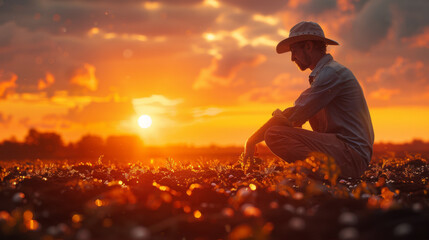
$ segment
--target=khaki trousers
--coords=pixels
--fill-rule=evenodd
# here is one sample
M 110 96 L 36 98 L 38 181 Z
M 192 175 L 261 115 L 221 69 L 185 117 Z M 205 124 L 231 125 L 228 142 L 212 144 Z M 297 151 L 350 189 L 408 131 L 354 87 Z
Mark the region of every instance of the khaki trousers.
M 361 176 L 367 168 L 367 163 L 357 152 L 342 141 L 334 134 L 330 133 L 321 133 L 293 127 L 283 126 L 275 126 L 268 129 L 265 133 L 265 142 L 272 152 L 279 157 L 288 162 L 293 162 L 297 160 L 304 160 L 310 153 L 315 152 L 323 153 L 334 158 L 341 171 L 341 177 L 351 177 L 356 178 Z

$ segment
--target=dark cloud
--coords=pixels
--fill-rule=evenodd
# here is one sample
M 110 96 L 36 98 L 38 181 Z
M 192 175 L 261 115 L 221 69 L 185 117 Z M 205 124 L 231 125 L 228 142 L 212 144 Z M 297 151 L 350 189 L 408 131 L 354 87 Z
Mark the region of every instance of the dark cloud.
M 397 0 L 394 6 L 393 11 L 395 19 L 400 19 L 397 33 L 399 37 L 407 37 L 415 35 L 423 32 L 424 28 L 429 27 L 429 16 L 428 12 L 429 8 L 429 1 L 425 0 L 421 0 L 405 1 Z
M 258 0 L 222 0 L 221 3 L 225 3 L 241 8 L 239 9 L 243 9 L 256 13 L 267 14 L 271 14 L 284 10 L 287 4 L 287 1 L 281 0 L 270 0 L 269 2 Z
M 219 77 L 226 78 L 236 74 L 238 70 L 244 66 L 251 65 L 256 65 L 264 61 L 265 58 L 261 55 L 257 53 L 250 51 L 250 48 L 245 48 L 241 50 L 237 50 L 225 53 L 222 58 L 218 61 L 217 68 L 214 72 L 214 75 Z
M 347 26 L 343 29 L 341 34 L 348 43 L 353 47 L 360 50 L 368 50 L 372 46 L 378 43 L 386 37 L 389 29 L 392 24 L 392 15 L 390 10 L 387 6 L 390 0 L 372 0 L 366 4 L 353 21 Z
M 125 50 L 132 51 L 134 59 L 150 56 L 154 58 L 169 57 L 180 51 L 190 53 L 190 39 L 201 38 L 201 34 L 213 25 L 218 13 L 214 8 L 203 7 L 198 1 L 171 1 L 163 2 L 160 8 L 152 11 L 145 9 L 141 1 L 115 1 L 66 1 L 6 0 L 0 8 L 0 68 L 18 75 L 16 92 L 37 92 L 40 79 L 44 79 L 48 73 L 53 75 L 56 82 L 44 90 L 51 96 L 56 90 L 69 90 L 69 83 L 75 72 L 85 64 L 92 64 L 97 70 L 99 61 L 111 59 L 122 59 Z M 134 33 L 148 37 L 146 42 L 137 41 L 130 38 Z M 88 32 L 96 26 L 99 30 L 99 34 L 89 37 Z M 152 40 L 159 36 L 164 37 L 164 41 L 159 42 Z M 112 32 L 115 37 L 107 39 L 103 36 Z M 73 88 L 72 94 L 78 94 L 83 92 Z
M 146 2 L 167 4 L 176 5 L 194 5 L 203 2 L 203 0 L 148 0 Z M 114 0 L 91 0 L 91 2 L 102 3 L 108 3 L 114 5 L 140 4 L 144 1 L 140 0 L 120 0 L 122 1 Z M 88 0 L 74 0 L 74 2 L 88 2 Z M 69 0 L 62 0 L 65 2 Z M 57 1 L 61 1 L 61 0 L 57 0 Z
M 342 3 L 337 0 L 308 0 L 300 2 L 296 1 L 297 5 L 294 10 L 302 13 L 316 15 L 320 15 L 333 10 L 339 10 L 349 12 L 349 13 L 354 11 L 358 12 L 369 2 L 375 0 L 347 0 Z M 352 8 L 343 9 L 344 5 L 350 6 Z
M 201 3 L 205 0 L 161 0 L 155 1 L 157 0 L 153 0 L 149 2 L 157 2 L 170 4 L 179 5 L 192 5 Z M 110 0 L 113 1 L 117 1 L 115 0 Z M 140 1 L 141 2 L 140 0 L 136 0 L 136 1 Z
M 356 17 L 351 23 L 351 24 L 343 28 L 343 33 L 347 42 L 357 49 L 362 50 L 367 50 L 380 42 L 387 37 L 389 31 L 393 31 L 398 40 L 404 37 L 409 37 L 423 32 L 424 29 L 429 26 L 429 16 L 427 13 L 427 9 L 429 9 L 429 1 L 425 0 L 406 1 L 398 0 L 371 0 L 357 13 Z
M 391 61 L 393 61 L 390 66 L 380 68 L 375 71 L 373 75 L 366 79 L 366 84 L 370 99 L 372 98 L 374 103 L 378 105 L 382 104 L 386 105 L 390 104 L 401 105 L 405 104 L 426 105 L 429 101 L 429 97 L 427 93 L 429 89 L 429 71 L 425 66 L 425 62 L 399 57 Z
M 0 26 L 0 35 L 3 39 L 0 54 L 0 68 L 12 73 L 16 74 L 18 78 L 16 82 L 17 86 L 16 92 L 36 92 L 39 80 L 45 78 L 48 72 L 53 75 L 56 81 L 54 87 L 64 89 L 68 80 L 72 75 L 72 70 L 78 67 L 82 59 L 74 59 L 69 57 L 65 57 L 64 54 L 69 54 L 63 49 L 71 46 L 64 46 L 59 39 L 53 37 L 49 34 L 44 32 L 32 32 L 22 27 L 16 26 L 14 22 L 9 22 Z
M 54 76 L 55 82 L 43 91 L 47 92 L 49 96 L 58 90 L 70 90 L 70 81 L 85 64 L 89 64 L 95 67 L 97 79 L 101 80 L 99 89 L 109 89 L 109 84 L 117 84 L 117 79 L 112 79 L 110 71 L 104 75 L 103 62 L 113 60 L 119 62 L 123 61 L 123 76 L 117 76 L 122 78 L 127 74 L 134 73 L 150 67 L 151 71 L 165 72 L 165 67 L 171 67 L 176 54 L 192 55 L 190 42 L 203 41 L 202 36 L 179 36 L 172 38 L 167 38 L 163 41 L 158 42 L 150 39 L 144 42 L 136 40 L 119 37 L 112 39 L 103 39 L 102 35 L 91 38 L 85 37 L 80 38 L 69 36 L 58 36 L 38 31 L 34 32 L 19 26 L 12 22 L 0 25 L 0 34 L 3 44 L 0 51 L 0 69 L 18 76 L 16 92 L 20 93 L 27 92 L 39 92 L 38 85 L 40 79 L 45 79 L 48 72 Z M 129 60 L 124 58 L 124 52 L 128 48 L 132 53 L 133 65 L 126 64 Z M 86 93 L 73 88 L 71 94 L 81 94 Z M 140 58 L 140 64 L 135 65 Z M 134 65 L 134 70 L 128 67 Z M 102 74 L 105 78 L 99 78 Z M 98 91 L 93 93 L 98 94 Z
M 329 10 L 335 9 L 337 6 L 337 0 L 312 0 L 308 1 L 305 1 L 302 5 L 301 3 L 299 11 L 302 11 L 308 13 L 315 14 L 319 14 Z
M 319 17 L 328 21 L 336 21 L 332 16 L 347 16 L 351 18 L 339 27 L 340 30 L 339 35 L 343 36 L 346 44 L 358 50 L 368 51 L 372 47 L 376 45 L 388 37 L 389 32 L 392 32 L 395 40 L 416 35 L 422 33 L 425 28 L 429 26 L 429 14 L 426 13 L 429 8 L 429 1 L 425 0 L 415 0 L 411 1 L 397 0 L 361 0 L 341 2 L 334 0 L 320 1 L 322 0 L 311 0 L 299 4 L 294 10 L 302 15 L 301 17 L 308 19 L 314 16 Z
M 145 9 L 141 1 L 52 1 L 8 0 L 0 8 L 0 24 L 12 21 L 18 25 L 32 30 L 33 31 L 39 30 L 46 31 L 53 34 L 60 34 L 85 35 L 91 28 L 96 27 L 108 32 L 141 34 L 149 36 L 164 35 L 174 35 L 188 33 L 199 33 L 212 24 L 217 16 L 217 12 L 212 8 L 202 8 L 197 5 L 188 5 L 197 1 L 178 1 L 187 5 L 161 5 L 160 9 L 152 10 Z

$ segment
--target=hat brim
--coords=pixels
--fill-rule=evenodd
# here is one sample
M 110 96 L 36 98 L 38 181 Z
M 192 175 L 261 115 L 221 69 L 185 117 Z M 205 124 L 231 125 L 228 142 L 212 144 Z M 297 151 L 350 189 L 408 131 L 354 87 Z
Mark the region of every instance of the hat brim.
M 291 45 L 298 42 L 310 40 L 316 40 L 325 42 L 328 45 L 339 45 L 339 43 L 333 40 L 326 38 L 313 35 L 300 35 L 298 36 L 290 37 L 283 40 L 277 45 L 276 50 L 278 54 L 279 54 L 291 51 L 290 50 L 290 45 Z

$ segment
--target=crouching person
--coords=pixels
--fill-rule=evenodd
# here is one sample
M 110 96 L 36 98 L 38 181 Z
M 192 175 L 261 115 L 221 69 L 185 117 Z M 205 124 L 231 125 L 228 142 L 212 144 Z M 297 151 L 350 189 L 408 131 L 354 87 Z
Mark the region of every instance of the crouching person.
M 296 100 L 294 106 L 281 111 L 279 109 L 273 112 L 273 116 L 259 129 L 247 139 L 243 155 L 245 160 L 253 157 L 256 145 L 263 140 L 273 153 L 279 157 L 289 162 L 306 159 L 311 152 L 320 152 L 334 158 L 341 171 L 341 177 L 360 177 L 368 166 L 371 159 L 374 139 L 374 134 L 370 115 L 364 95 L 359 83 L 351 71 L 334 60 L 332 56 L 326 53 L 326 45 L 338 45 L 338 43 L 325 37 L 323 30 L 316 22 L 300 22 L 291 29 L 289 36 L 277 45 L 277 53 L 291 52 L 291 61 L 295 62 L 301 70 L 312 69 L 308 80 L 310 85 Z M 305 130 L 300 127 L 308 120 L 314 131 Z

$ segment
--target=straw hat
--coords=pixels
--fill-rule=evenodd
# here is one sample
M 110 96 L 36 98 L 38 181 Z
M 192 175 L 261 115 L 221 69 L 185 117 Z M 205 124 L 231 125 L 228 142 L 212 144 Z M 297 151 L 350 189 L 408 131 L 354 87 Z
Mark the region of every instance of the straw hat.
M 277 45 L 276 50 L 279 54 L 291 51 L 290 50 L 290 45 L 294 43 L 309 40 L 317 40 L 325 42 L 328 45 L 339 45 L 339 43 L 333 40 L 326 38 L 322 29 L 318 23 L 308 21 L 304 21 L 297 24 L 291 28 L 290 32 L 289 37 L 283 40 Z

